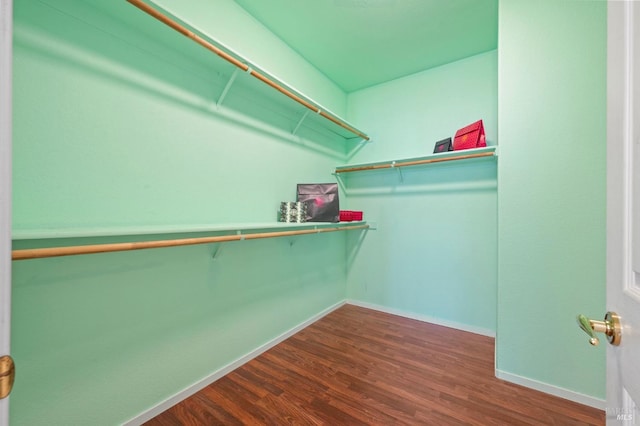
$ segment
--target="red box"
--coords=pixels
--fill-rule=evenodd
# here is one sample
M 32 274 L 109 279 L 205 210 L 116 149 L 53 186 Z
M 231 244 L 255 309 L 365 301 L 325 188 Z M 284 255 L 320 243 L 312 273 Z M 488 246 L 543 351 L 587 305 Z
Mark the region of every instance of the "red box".
M 348 222 L 353 221 L 362 221 L 363 217 L 363 213 L 364 212 L 360 211 L 340 210 L 339 215 L 340 213 L 340 221 Z
M 486 147 L 486 140 L 484 128 L 482 119 L 456 131 L 454 139 L 454 151 L 481 147 Z

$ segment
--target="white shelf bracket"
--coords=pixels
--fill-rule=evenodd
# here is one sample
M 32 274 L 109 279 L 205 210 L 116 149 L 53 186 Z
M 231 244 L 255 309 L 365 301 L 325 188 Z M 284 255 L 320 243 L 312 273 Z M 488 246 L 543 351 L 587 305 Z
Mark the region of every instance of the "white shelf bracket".
M 353 143 L 353 145 L 349 150 L 347 154 L 347 158 L 350 159 L 365 146 L 370 143 L 372 143 L 371 139 L 368 140 L 363 138 L 357 142 Z M 356 138 L 352 138 L 354 139 L 349 139 L 349 141 L 351 141 Z
M 403 183 L 404 183 L 404 178 L 403 174 L 402 169 L 398 167 L 399 168 L 395 168 L 399 171 L 398 172 L 400 178 L 400 182 Z
M 311 111 L 312 110 L 307 110 L 300 119 L 292 132 L 293 135 L 295 135 L 304 121 Z
M 218 107 L 222 104 L 224 100 L 235 80 L 238 74 L 239 69 L 237 68 L 236 68 L 229 79 L 225 87 L 216 104 Z
M 390 165 L 390 167 L 395 169 L 398 171 L 398 175 L 401 182 L 403 183 L 404 181 L 403 173 L 402 172 L 401 167 L 396 167 L 396 161 L 392 161 Z
M 214 247 L 213 251 L 211 255 L 213 261 L 217 260 L 220 250 L 222 246 L 221 244 L 215 244 L 215 249 Z
M 237 230 L 236 233 L 236 234 L 240 236 L 240 241 L 244 241 L 245 240 L 245 236 L 243 235 L 241 230 Z
M 342 179 L 342 177 L 340 173 L 336 173 L 334 172 L 332 173 L 336 178 L 336 180 L 338 184 L 340 189 L 342 190 L 344 194 L 347 194 L 346 188 Z

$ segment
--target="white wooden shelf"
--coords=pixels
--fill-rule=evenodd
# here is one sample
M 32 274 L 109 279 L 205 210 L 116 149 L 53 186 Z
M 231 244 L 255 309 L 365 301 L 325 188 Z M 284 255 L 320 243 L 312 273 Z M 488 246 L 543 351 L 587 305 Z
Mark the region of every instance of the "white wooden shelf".
M 53 246 L 21 248 L 12 250 L 12 260 L 24 260 L 86 254 L 90 254 L 183 246 L 190 245 L 220 243 L 227 242 L 324 233 L 331 232 L 357 230 L 365 230 L 369 228 L 365 221 L 361 222 L 344 222 L 332 223 L 326 222 L 282 223 L 278 222 L 249 224 L 233 224 L 202 226 L 165 227 L 126 228 L 88 232 L 91 230 L 68 230 L 32 231 L 14 232 L 13 239 L 20 246 L 29 241 L 40 240 L 56 240 L 72 238 L 130 237 L 138 241 L 114 242 L 86 245 L 66 245 L 62 242 Z M 168 235 L 174 235 L 174 238 L 152 240 L 136 238 L 132 236 L 157 235 Z M 206 233 L 215 235 L 189 237 L 185 238 L 177 236 L 186 233 Z
M 497 156 L 496 146 L 457 151 L 452 151 L 420 157 L 379 162 L 347 165 L 336 167 L 335 172 L 338 175 L 346 173 L 388 169 L 395 169 L 403 167 L 416 166 L 422 166 L 453 161 L 466 161 L 482 159 L 495 159 Z
M 253 117 L 260 116 L 259 120 L 281 127 L 287 127 L 291 133 L 310 138 L 319 135 L 332 139 L 344 141 L 354 139 L 366 141 L 370 139 L 368 135 L 314 100 L 285 83 L 216 40 L 184 19 L 163 8 L 150 0 L 126 0 L 141 11 L 131 10 L 132 16 L 127 18 L 134 21 L 157 19 L 158 40 L 167 40 L 165 29 L 170 28 L 175 31 L 174 36 L 178 38 L 182 35 L 217 57 L 215 63 L 216 69 L 211 70 L 212 83 L 218 93 L 215 102 L 218 109 L 230 108 Z M 149 28 L 148 22 L 141 22 L 140 27 Z
M 200 233 L 243 233 L 261 231 L 316 229 L 339 226 L 344 227 L 365 224 L 365 220 L 358 222 L 315 222 L 295 223 L 273 222 L 237 223 L 178 225 L 152 226 L 134 226 L 107 228 L 81 228 L 14 230 L 12 234 L 12 241 L 52 239 L 79 238 L 123 237 L 132 236 L 157 235 Z

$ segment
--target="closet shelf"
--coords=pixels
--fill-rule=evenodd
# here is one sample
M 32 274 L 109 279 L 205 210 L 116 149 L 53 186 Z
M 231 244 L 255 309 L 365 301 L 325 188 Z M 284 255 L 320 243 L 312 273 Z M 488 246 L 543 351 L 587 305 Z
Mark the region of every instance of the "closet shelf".
M 138 231 L 127 231 L 118 233 L 113 231 L 90 235 L 84 232 L 59 232 L 53 236 L 42 232 L 38 238 L 35 233 L 22 235 L 22 240 L 32 239 L 87 238 L 95 237 L 143 235 L 158 234 L 180 234 L 196 232 L 208 232 L 223 233 L 221 235 L 187 238 L 179 238 L 144 241 L 123 242 L 85 245 L 61 246 L 12 250 L 12 260 L 22 260 L 75 255 L 137 250 L 155 248 L 175 247 L 189 245 L 219 243 L 226 242 L 325 233 L 330 232 L 368 229 L 369 225 L 364 222 L 332 223 L 306 222 L 308 223 L 279 223 L 259 224 L 212 226 L 207 228 L 195 227 L 173 228 L 169 231 L 165 228 L 149 228 Z M 14 232 L 13 241 L 19 240 Z M 19 238 L 21 233 L 16 233 Z
M 368 163 L 340 166 L 336 167 L 335 174 L 385 169 L 389 169 L 413 166 L 425 165 L 453 161 L 460 161 L 484 158 L 493 158 L 497 157 L 496 146 L 487 147 L 472 149 L 461 151 L 451 151 L 444 153 L 412 158 L 372 163 Z
M 266 72 L 231 50 L 188 23 L 155 4 L 150 0 L 126 0 L 132 5 L 223 59 L 220 63 L 220 68 L 217 73 L 226 77 L 226 82 L 216 103 L 219 108 L 226 99 L 233 87 L 239 86 L 238 92 L 244 95 L 248 93 L 256 98 L 261 96 L 268 98 L 266 102 L 282 107 L 283 98 L 288 102 L 284 107 L 291 111 L 294 107 L 294 112 L 291 124 L 291 130 L 293 134 L 298 134 L 301 128 L 305 127 L 312 131 L 339 136 L 344 140 L 359 139 L 369 141 L 370 137 L 365 133 L 295 89 Z M 261 100 L 256 100 L 256 105 L 261 103 Z M 303 108 L 295 110 L 296 105 Z

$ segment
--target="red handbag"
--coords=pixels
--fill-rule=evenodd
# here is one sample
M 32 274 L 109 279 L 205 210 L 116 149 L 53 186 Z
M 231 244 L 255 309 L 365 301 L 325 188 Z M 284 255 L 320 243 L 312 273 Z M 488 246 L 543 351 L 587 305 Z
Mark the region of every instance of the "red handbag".
M 486 140 L 484 128 L 482 119 L 458 130 L 455 135 L 454 140 L 454 151 L 482 147 L 486 147 Z

